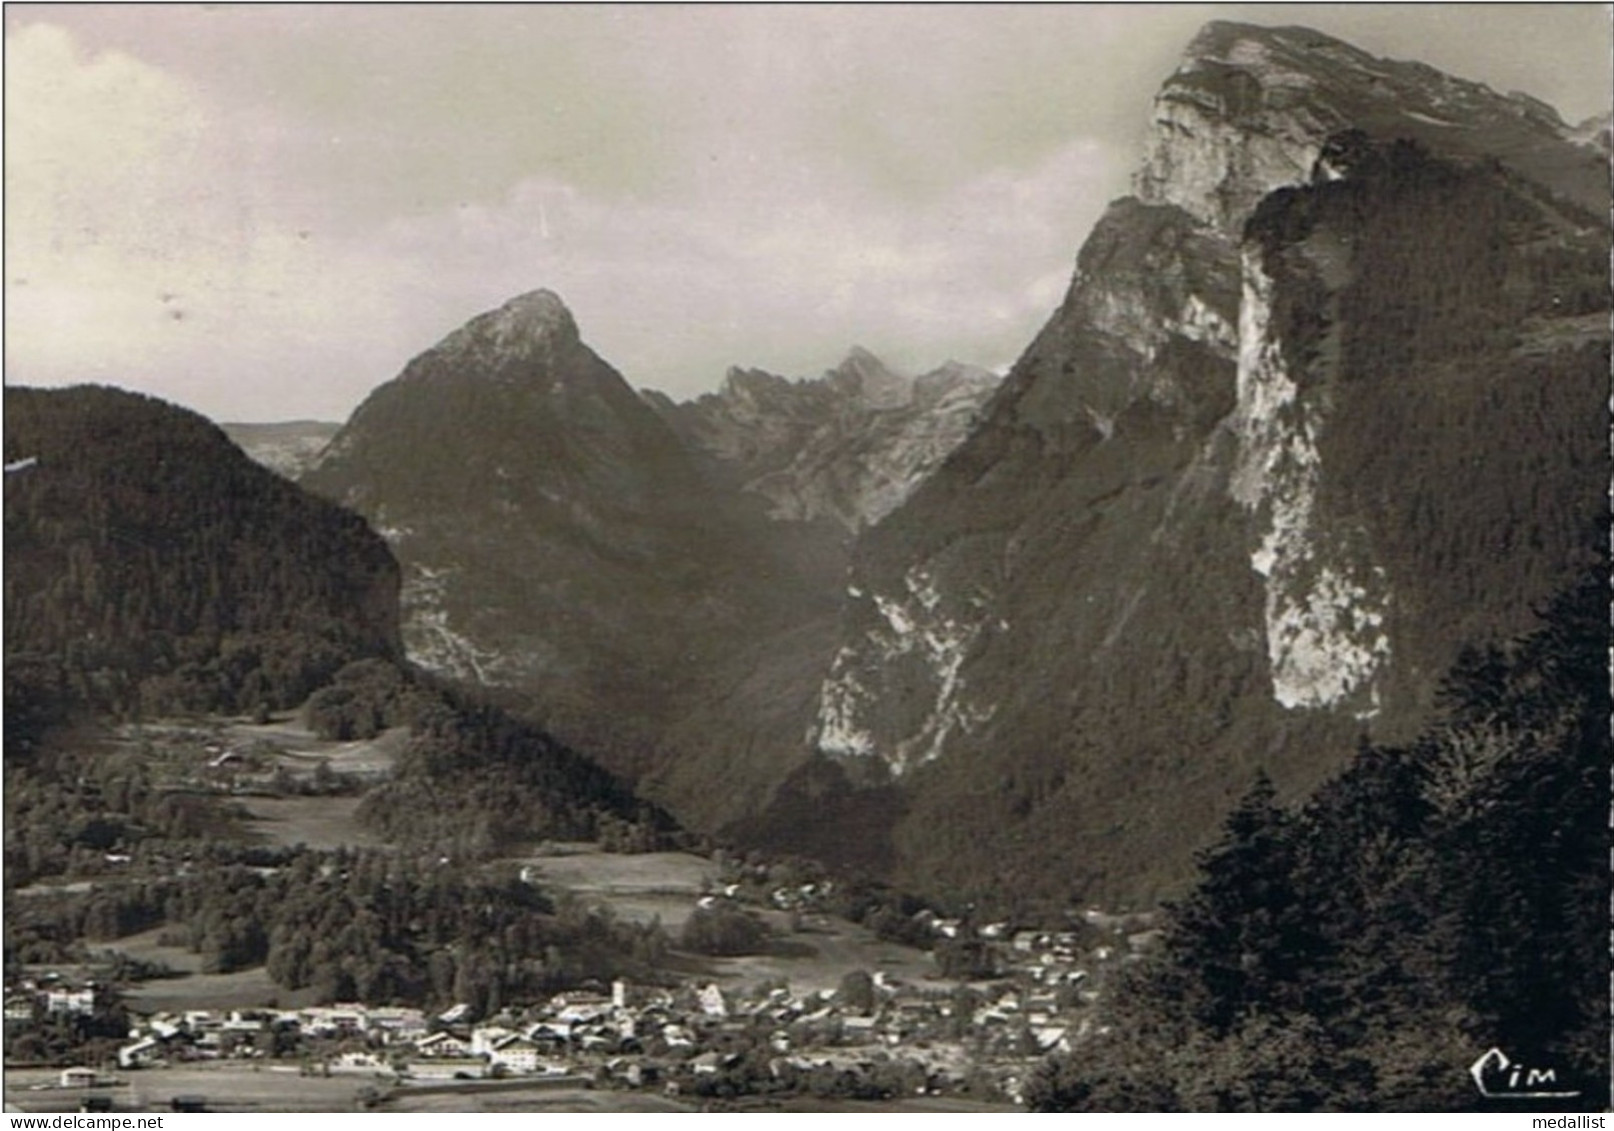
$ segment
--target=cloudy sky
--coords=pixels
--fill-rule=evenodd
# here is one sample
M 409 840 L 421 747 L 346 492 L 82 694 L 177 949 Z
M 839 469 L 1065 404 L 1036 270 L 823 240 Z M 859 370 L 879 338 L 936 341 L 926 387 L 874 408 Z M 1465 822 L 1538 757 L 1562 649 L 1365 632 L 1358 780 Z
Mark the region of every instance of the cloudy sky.
M 1611 15 L 1604 5 L 1569 6 L 649 6 L 72 6 L 9 4 L 5 9 L 5 380 L 29 385 L 101 381 L 154 393 L 224 420 L 343 419 L 366 393 L 464 320 L 520 292 L 547 286 L 567 299 L 588 342 L 635 383 L 686 397 L 713 387 L 732 363 L 798 376 L 820 373 L 856 342 L 915 372 L 953 357 L 999 368 L 1012 361 L 1062 296 L 1079 244 L 1107 201 L 1126 192 L 1154 93 L 1194 31 L 1211 17 L 1311 25 L 1389 57 L 1419 58 L 1459 75 L 1546 98 L 1573 121 L 1608 108 Z

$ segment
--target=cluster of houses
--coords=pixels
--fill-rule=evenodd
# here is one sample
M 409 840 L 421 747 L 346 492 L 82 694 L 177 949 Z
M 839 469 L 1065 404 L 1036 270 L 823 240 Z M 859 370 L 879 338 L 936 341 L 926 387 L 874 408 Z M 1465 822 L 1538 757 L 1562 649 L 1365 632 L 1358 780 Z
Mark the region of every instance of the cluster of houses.
M 16 1024 L 31 1024 L 45 1019 L 91 1016 L 102 999 L 105 987 L 94 981 L 74 982 L 55 973 L 36 976 L 26 976 L 6 985 L 4 991 L 3 1018 L 9 1027 Z
M 522 1077 L 679 1090 L 734 1067 L 748 1053 L 763 1057 L 771 1073 L 856 1072 L 901 1058 L 922 1073 L 923 1086 L 940 1090 L 961 1081 L 969 1066 L 996 1058 L 1022 1061 L 1028 1055 L 1069 1049 L 1081 1026 L 1049 988 L 1007 989 L 962 1000 L 948 991 L 905 985 L 875 974 L 873 1001 L 856 1006 L 828 990 L 797 995 L 781 984 L 737 996 L 713 984 L 671 990 L 614 983 L 610 993 L 566 992 L 533 1007 L 508 1009 L 475 1023 L 463 1004 L 433 1015 L 417 1008 L 342 1004 L 296 1009 L 193 1010 L 155 1013 L 139 1018 L 117 1054 L 119 1069 L 134 1070 L 185 1061 L 234 1058 L 297 1059 L 308 1072 L 382 1077 L 419 1082 Z
M 1155 915 L 1149 912 L 1114 914 L 1090 908 L 1080 915 L 1089 930 L 1084 943 L 1083 933 L 1075 930 L 1016 930 L 1006 921 L 972 925 L 959 918 L 944 918 L 922 911 L 916 918 L 938 939 L 974 941 L 982 945 L 995 976 L 1021 979 L 1045 987 L 1075 986 L 1088 980 L 1087 967 L 1127 960 L 1144 953 L 1158 941 L 1162 932 L 1155 926 Z M 1106 940 L 1095 945 L 1092 935 Z
M 278 1056 L 302 1051 L 306 1041 L 346 1042 L 355 1040 L 402 1046 L 430 1035 L 430 1022 L 422 1010 L 406 1007 L 367 1007 L 356 1003 L 291 1010 L 268 1009 L 200 1010 L 154 1013 L 139 1019 L 130 1030 L 128 1043 L 118 1049 L 119 1066 L 126 1069 L 149 1067 L 180 1061 Z
M 923 1089 L 946 1091 L 983 1064 L 1000 1066 L 1006 1085 L 1031 1057 L 1072 1050 L 1093 1025 L 1091 1006 L 1108 967 L 1137 957 L 1160 937 L 1151 917 L 1089 910 L 1079 930 L 1015 930 L 1007 923 L 972 924 L 922 913 L 934 937 L 975 942 L 990 953 L 995 974 L 989 986 L 966 993 L 942 984 L 906 985 L 877 972 L 870 977 L 874 992 L 854 1002 L 830 990 L 797 994 L 781 983 L 738 995 L 711 984 L 668 989 L 614 983 L 608 992 L 565 992 L 536 1005 L 507 1008 L 491 1018 L 475 1018 L 464 1004 L 435 1014 L 416 1008 L 340 1004 L 296 1009 L 189 1010 L 139 1016 L 116 1055 L 119 1068 L 133 1070 L 192 1060 L 251 1058 L 298 1061 L 303 1071 L 423 1082 L 512 1078 L 684 1090 L 745 1063 L 749 1072 L 762 1060 L 772 1075 L 874 1072 L 874 1066 L 900 1064 Z M 47 975 L 6 987 L 4 1012 L 8 1025 L 94 1012 L 103 988 Z M 768 893 L 778 908 L 811 908 L 824 893 L 811 884 Z M 700 899 L 730 901 L 740 893 L 719 888 Z

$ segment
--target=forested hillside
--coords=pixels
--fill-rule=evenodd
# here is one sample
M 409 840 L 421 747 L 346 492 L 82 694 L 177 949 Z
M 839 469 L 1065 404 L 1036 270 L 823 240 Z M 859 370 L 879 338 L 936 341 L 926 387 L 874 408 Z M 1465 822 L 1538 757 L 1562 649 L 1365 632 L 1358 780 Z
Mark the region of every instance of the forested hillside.
M 426 674 L 375 660 L 351 664 L 308 701 L 307 720 L 322 736 L 346 740 L 371 736 L 388 727 L 407 726 L 411 735 L 390 779 L 368 792 L 358 817 L 393 843 L 478 859 L 543 839 L 598 840 L 612 851 L 653 851 L 678 830 L 676 824 L 661 808 L 638 799 L 627 783 L 530 722 L 524 721 L 477 690 L 446 684 Z
M 219 429 L 198 415 L 155 399 L 99 386 L 52 390 L 5 389 L 5 460 L 16 468 L 6 475 L 4 628 L 8 726 L 42 710 L 41 694 L 128 716 L 185 710 L 246 712 L 293 707 L 354 658 L 398 655 L 397 567 L 385 545 L 358 516 L 309 495 L 246 458 Z
M 1050 1110 L 1472 1110 L 1485 1104 L 1467 1070 L 1490 1047 L 1517 1063 L 1557 1071 L 1557 1087 L 1582 1093 L 1553 1106 L 1602 1111 L 1608 1102 L 1607 785 L 1610 760 L 1609 595 L 1605 566 L 1550 604 L 1536 631 L 1506 646 L 1468 651 L 1444 680 L 1442 722 L 1408 745 L 1363 747 L 1350 767 L 1295 808 L 1279 805 L 1264 778 L 1227 819 L 1220 841 L 1200 857 L 1198 880 L 1188 897 L 1171 909 L 1163 948 L 1112 996 L 1108 1032 L 1073 1056 L 1048 1063 L 1031 1091 L 1034 1104 Z
M 1275 330 L 1299 390 L 1297 416 L 1311 426 L 1322 467 L 1311 523 L 1322 555 L 1371 560 L 1377 583 L 1362 584 L 1387 595 L 1385 632 L 1394 643 L 1374 687 L 1381 698 L 1373 732 L 1380 738 L 1411 737 L 1429 713 L 1439 678 L 1463 647 L 1524 632 L 1534 604 L 1560 589 L 1598 555 L 1607 503 L 1608 243 L 1603 221 L 1488 161 L 1468 164 L 1439 160 L 1413 141 L 1373 144 L 1358 132 L 1333 138 L 1325 157 L 1344 178 L 1276 192 L 1258 208 L 1248 227 L 1273 286 Z
M 544 732 L 470 693 L 455 690 L 400 664 L 397 567 L 385 545 L 357 516 L 252 463 L 205 418 L 154 399 L 104 387 L 61 390 L 7 389 L 5 537 L 6 881 L 11 886 L 77 869 L 106 870 L 98 855 L 112 850 L 161 875 L 176 854 L 243 840 L 239 821 L 222 799 L 169 782 L 106 724 L 176 714 L 256 714 L 305 707 L 310 727 L 327 739 L 347 741 L 398 726 L 412 731 L 393 776 L 365 802 L 362 816 L 391 842 L 475 859 L 542 838 L 601 839 L 614 848 L 650 847 L 677 828 L 662 811 L 640 803 L 628 785 Z M 79 731 L 48 732 L 75 721 Z
M 1440 155 L 1417 141 L 1344 130 L 1325 138 L 1309 181 L 1269 192 L 1239 231 L 1220 236 L 1174 207 L 1119 201 L 1088 240 L 1067 302 L 1009 376 L 990 418 L 923 487 L 860 541 L 834 669 L 821 697 L 818 746 L 849 765 L 890 765 L 907 804 L 888 808 L 901 881 L 917 891 L 964 891 L 1011 911 L 1078 900 L 1144 903 L 1181 890 L 1193 855 L 1262 765 L 1289 799 L 1337 771 L 1357 732 L 1383 744 L 1410 741 L 1431 719 L 1440 678 L 1461 651 L 1525 632 L 1532 608 L 1581 574 L 1597 554 L 1608 503 L 1609 248 L 1606 221 L 1494 159 Z
M 264 965 L 271 980 L 286 991 L 311 987 L 319 1000 L 446 1005 L 463 1001 L 484 1017 L 515 1001 L 529 1001 L 590 978 L 650 975 L 669 944 L 659 927 L 616 922 L 607 914 L 547 894 L 509 874 L 487 875 L 447 865 L 437 854 L 292 849 L 246 855 L 214 851 L 181 876 L 148 878 L 52 899 L 37 896 L 7 929 L 7 961 L 57 963 L 70 956 L 74 939 L 106 943 L 166 922 L 175 942 L 201 954 L 207 972 L 224 973 Z

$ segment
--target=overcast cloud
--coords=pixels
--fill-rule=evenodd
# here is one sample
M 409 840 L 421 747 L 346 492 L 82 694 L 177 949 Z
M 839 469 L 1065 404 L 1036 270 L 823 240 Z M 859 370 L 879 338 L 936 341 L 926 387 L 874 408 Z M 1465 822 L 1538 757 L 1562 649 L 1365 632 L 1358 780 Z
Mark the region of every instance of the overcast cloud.
M 1140 6 L 487 6 L 12 6 L 6 7 L 6 380 L 17 383 L 109 382 L 158 394 L 222 419 L 344 418 L 364 395 L 465 319 L 523 291 L 546 286 L 565 297 L 590 344 L 634 383 L 686 397 L 713 387 L 731 363 L 808 376 L 834 364 L 854 342 L 916 372 L 953 357 L 1001 368 L 1013 361 L 1060 299 L 1081 241 L 1107 201 L 1126 191 L 1156 89 L 1197 27 L 1214 17 L 1312 25 L 1371 50 L 1546 98 L 1572 121 L 1607 108 L 1611 68 L 1606 7 Z

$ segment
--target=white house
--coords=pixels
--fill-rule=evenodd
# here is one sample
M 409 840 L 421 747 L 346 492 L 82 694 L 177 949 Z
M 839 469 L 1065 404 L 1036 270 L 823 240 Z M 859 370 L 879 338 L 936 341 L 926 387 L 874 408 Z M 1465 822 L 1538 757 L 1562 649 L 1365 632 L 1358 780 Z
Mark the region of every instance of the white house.
M 484 1055 L 492 1052 L 499 1043 L 516 1035 L 513 1030 L 499 1025 L 477 1026 L 471 1030 L 470 1051 L 473 1055 Z
M 369 1028 L 371 1033 L 379 1033 L 386 1043 L 410 1043 L 428 1034 L 428 1029 L 424 1013 L 418 1009 L 403 1007 L 379 1007 L 369 1010 Z
M 721 990 L 715 983 L 709 983 L 699 989 L 697 995 L 700 1008 L 705 1015 L 713 1017 L 726 1018 L 729 1014 L 728 1007 Z
M 490 1052 L 490 1062 L 495 1065 L 501 1065 L 509 1072 L 515 1074 L 531 1074 L 547 1070 L 548 1066 L 542 1049 L 531 1039 L 516 1033 L 503 1038 Z
M 93 987 L 86 987 L 81 989 L 55 988 L 48 990 L 45 995 L 45 1010 L 52 1015 L 89 1015 L 94 1011 L 95 991 Z
M 426 1058 L 445 1058 L 454 1059 L 470 1057 L 473 1053 L 471 1045 L 468 1041 L 447 1032 L 438 1032 L 423 1038 L 414 1044 L 418 1056 Z

